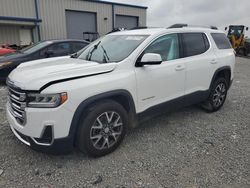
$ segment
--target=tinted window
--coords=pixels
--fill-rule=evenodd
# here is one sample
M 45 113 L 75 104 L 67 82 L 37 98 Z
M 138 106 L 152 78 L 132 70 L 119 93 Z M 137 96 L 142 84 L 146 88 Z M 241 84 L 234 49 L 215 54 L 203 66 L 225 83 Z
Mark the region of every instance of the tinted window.
M 226 35 L 222 33 L 213 33 L 211 34 L 216 44 L 219 49 L 228 49 L 232 48 L 230 43 Z
M 183 39 L 184 53 L 184 57 L 192 56 L 201 54 L 207 51 L 209 47 L 209 43 L 207 38 L 205 34 L 203 33 L 184 33 L 183 35 L 182 33 Z
M 43 48 L 45 49 L 40 50 L 40 58 L 44 58 L 48 57 L 46 53 L 48 50 L 48 48 Z
M 50 56 L 60 56 L 69 55 L 71 53 L 70 44 L 71 43 L 58 43 L 53 45 L 52 44 L 49 48 L 48 46 L 48 51 L 52 52 L 54 53 Z
M 157 39 L 149 46 L 147 48 L 144 52 L 144 54 L 147 53 L 156 53 L 161 55 L 163 61 L 166 61 L 175 59 L 179 58 L 179 48 L 178 35 L 176 34 L 170 34 L 161 37 Z
M 76 42 L 72 43 L 72 51 L 73 53 L 77 52 L 83 48 L 88 44 L 86 43 L 85 43 Z

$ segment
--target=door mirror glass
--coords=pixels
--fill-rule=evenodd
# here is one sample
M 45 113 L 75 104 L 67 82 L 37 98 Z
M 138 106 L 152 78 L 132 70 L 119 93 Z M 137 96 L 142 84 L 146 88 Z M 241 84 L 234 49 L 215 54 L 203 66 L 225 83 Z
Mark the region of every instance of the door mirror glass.
M 162 59 L 160 54 L 154 53 L 146 53 L 146 55 L 145 53 L 141 59 L 141 61 L 137 63 L 138 66 L 151 65 L 158 65 L 162 63 Z

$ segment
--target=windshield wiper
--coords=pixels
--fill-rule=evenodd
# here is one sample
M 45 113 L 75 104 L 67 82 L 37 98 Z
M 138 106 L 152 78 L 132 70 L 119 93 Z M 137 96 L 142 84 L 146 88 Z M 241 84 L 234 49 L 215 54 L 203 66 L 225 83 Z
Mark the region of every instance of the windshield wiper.
M 103 54 L 103 62 L 108 63 L 108 62 L 110 59 L 107 53 L 107 52 L 103 46 L 101 44 L 101 48 L 102 48 L 104 53 Z
M 100 40 L 96 45 L 94 45 L 93 49 L 90 51 L 89 52 L 87 55 L 87 60 L 90 61 L 91 61 L 92 56 L 93 52 L 97 49 L 101 42 Z
M 77 58 L 78 57 L 78 53 L 76 52 L 77 53 L 71 54 L 70 58 Z

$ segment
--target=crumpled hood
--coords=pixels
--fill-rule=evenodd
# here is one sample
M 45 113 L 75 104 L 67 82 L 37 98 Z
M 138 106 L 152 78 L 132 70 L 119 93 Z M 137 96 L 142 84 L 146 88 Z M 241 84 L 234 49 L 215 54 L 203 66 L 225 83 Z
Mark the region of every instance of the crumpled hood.
M 10 73 L 9 78 L 10 81 L 14 82 L 14 85 L 24 90 L 39 90 L 45 85 L 51 82 L 58 81 L 66 79 L 82 77 L 95 74 L 109 72 L 115 69 L 116 63 L 99 64 L 95 62 L 91 62 L 79 59 L 75 59 L 68 57 L 58 57 L 56 58 L 52 58 L 33 61 L 21 64 L 15 69 Z

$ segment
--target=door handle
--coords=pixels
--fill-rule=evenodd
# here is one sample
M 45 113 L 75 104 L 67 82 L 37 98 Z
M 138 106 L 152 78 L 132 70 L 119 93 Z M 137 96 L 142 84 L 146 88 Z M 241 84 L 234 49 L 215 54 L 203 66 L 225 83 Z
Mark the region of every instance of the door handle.
M 209 62 L 212 64 L 217 64 L 217 63 L 216 59 L 213 59 Z
M 179 66 L 176 66 L 175 70 L 177 71 L 181 71 L 185 69 L 186 68 L 182 65 L 177 65 Z

